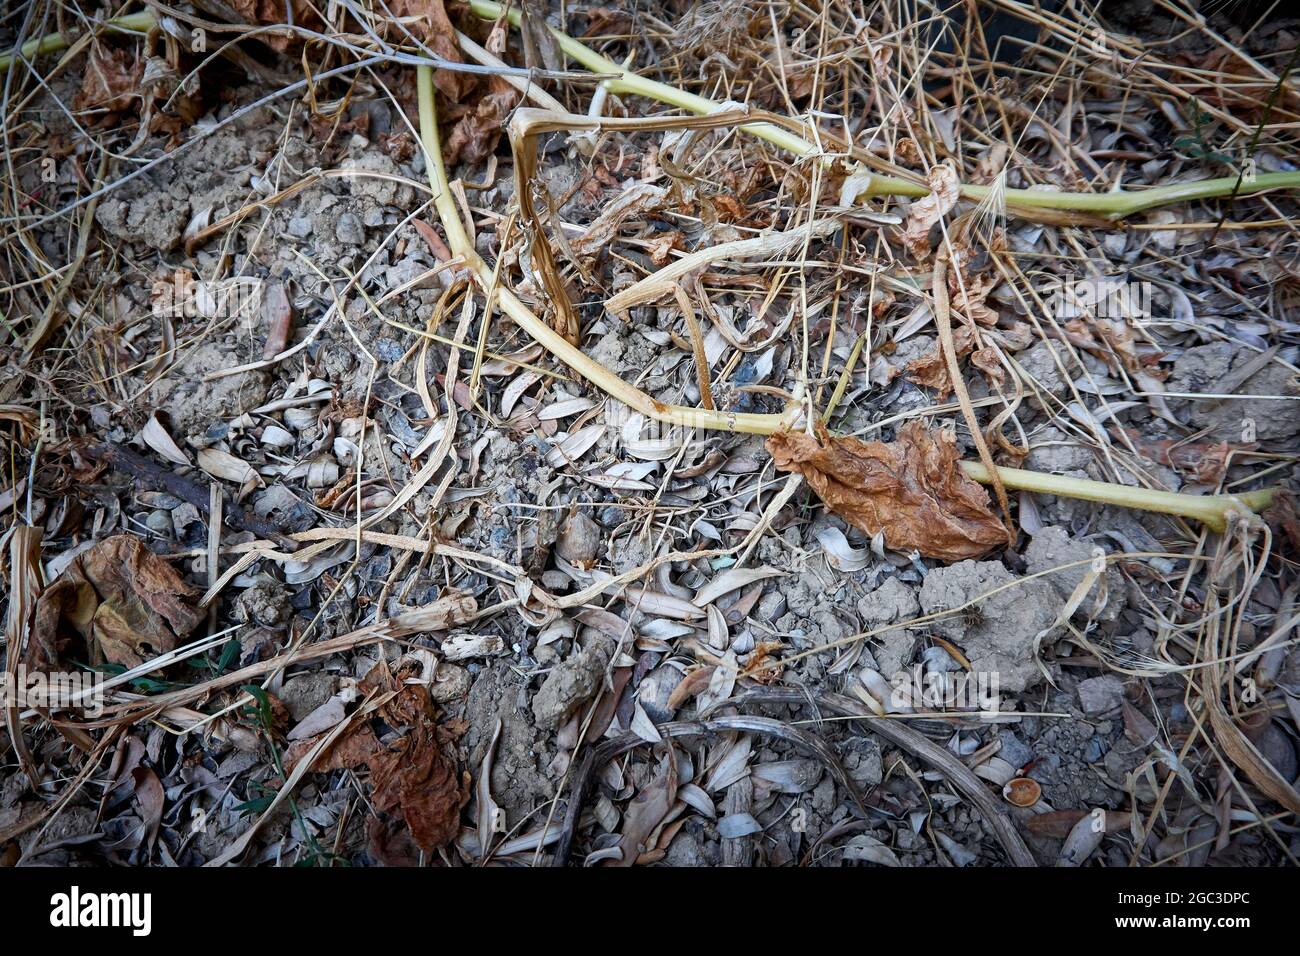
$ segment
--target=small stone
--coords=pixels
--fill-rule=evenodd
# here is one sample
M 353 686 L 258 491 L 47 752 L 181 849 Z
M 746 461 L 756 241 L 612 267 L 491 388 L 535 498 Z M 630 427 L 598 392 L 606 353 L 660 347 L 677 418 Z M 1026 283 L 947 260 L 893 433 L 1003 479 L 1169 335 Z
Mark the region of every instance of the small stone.
M 1046 526 L 1035 533 L 1024 553 L 1027 569 L 1032 575 L 1073 564 L 1074 566 L 1045 575 L 1063 600 L 1068 600 L 1075 589 L 1089 572 L 1095 554 L 1093 545 L 1072 538 L 1066 530 L 1057 526 Z M 1097 601 L 1102 597 L 1100 583 L 1093 584 L 1093 590 L 1080 605 L 1080 613 L 1087 613 L 1102 621 L 1109 622 L 1116 620 L 1127 603 L 1127 591 L 1123 577 L 1113 563 L 1108 562 L 1105 577 L 1105 600 L 1101 607 L 1097 608 Z
M 1094 735 L 1089 741 L 1085 749 L 1084 756 L 1085 760 L 1090 763 L 1095 763 L 1101 760 L 1109 749 L 1106 743 L 1102 737 Z
M 197 507 L 186 501 L 172 510 L 172 520 L 175 527 L 180 533 L 184 534 L 186 529 L 191 525 L 201 519 Z
M 430 696 L 434 703 L 445 704 L 458 700 L 467 695 L 471 686 L 470 674 L 464 667 L 444 661 L 438 664 L 436 672 L 429 686 Z
M 999 733 L 1000 749 L 997 755 L 1014 767 L 1019 768 L 1023 767 L 1033 759 L 1035 752 L 1012 731 L 1004 730 Z
M 277 695 L 295 721 L 300 721 L 324 703 L 335 693 L 337 680 L 332 674 L 317 672 L 296 676 L 286 681 Z
M 397 342 L 391 338 L 385 337 L 381 337 L 375 343 L 375 349 L 378 356 L 381 360 L 391 363 L 399 360 L 405 352 L 404 348 Z
M 549 673 L 532 701 L 532 709 L 537 725 L 545 729 L 556 729 L 580 705 L 595 695 L 600 688 L 614 648 L 614 641 L 607 639 L 593 641 L 591 646 L 572 655 Z
M 1057 362 L 1058 358 L 1064 367 L 1069 353 L 1059 347 L 1054 348 L 1048 342 L 1040 341 L 1031 348 L 1015 356 L 1016 360 L 1025 372 L 1032 380 L 1032 386 L 1041 392 L 1060 398 L 1068 391 L 1068 383 L 1062 375 Z
M 758 608 L 758 620 L 765 621 L 775 621 L 785 614 L 787 603 L 785 595 L 779 592 L 773 591 L 765 594 L 760 598 Z
M 147 516 L 145 524 L 154 532 L 165 537 L 171 537 L 174 532 L 172 515 L 168 510 L 156 509 Z
M 1034 655 L 1036 637 L 1054 623 L 1060 600 L 1052 585 L 1041 579 L 1017 579 L 999 562 L 966 560 L 945 568 L 932 569 L 924 578 L 919 597 L 921 607 L 928 615 L 962 608 L 960 612 L 936 618 L 930 625 L 934 632 L 956 644 L 964 653 L 976 673 L 997 674 L 1000 691 L 1021 692 L 1043 677 Z M 1052 636 L 1050 630 L 1043 639 L 1050 643 Z
M 858 602 L 858 611 L 867 630 L 875 630 L 884 625 L 914 618 L 920 609 L 915 592 L 896 577 L 890 577 Z M 917 636 L 904 628 L 894 628 L 873 637 L 872 653 L 881 674 L 890 679 L 910 664 L 918 640 Z
M 603 531 L 598 524 L 581 511 L 575 509 L 569 513 L 561 526 L 556 543 L 556 551 L 565 560 L 580 566 L 584 566 L 593 561 L 600 552 L 603 541 Z
M 1080 681 L 1078 688 L 1078 693 L 1082 709 L 1087 714 L 1094 715 L 1104 713 L 1120 706 L 1124 698 L 1124 686 L 1122 680 L 1116 676 L 1109 674 Z
M 291 218 L 288 223 L 286 228 L 288 233 L 292 236 L 298 238 L 306 238 L 313 232 L 313 222 L 310 218 L 300 216 Z
M 346 212 L 341 214 L 336 222 L 335 233 L 339 242 L 354 245 L 361 245 L 365 240 L 365 229 L 360 219 L 354 213 Z

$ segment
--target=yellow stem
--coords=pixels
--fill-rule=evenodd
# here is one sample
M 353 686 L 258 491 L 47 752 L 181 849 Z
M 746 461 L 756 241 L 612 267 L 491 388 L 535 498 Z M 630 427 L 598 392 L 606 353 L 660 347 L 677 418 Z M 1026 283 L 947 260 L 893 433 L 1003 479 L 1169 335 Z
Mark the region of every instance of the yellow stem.
M 1258 174 L 1248 181 L 1233 176 L 1190 183 L 1176 183 L 1148 190 L 1081 193 L 1017 189 L 1003 189 L 1006 202 L 1012 206 L 1090 212 L 1117 219 L 1157 206 L 1189 200 L 1233 195 L 1246 196 L 1278 188 L 1300 189 L 1300 172 Z M 726 107 L 720 103 L 631 72 L 553 27 L 551 31 L 565 54 L 592 72 L 614 74 L 606 83 L 612 92 L 639 95 L 698 114 L 708 114 Z M 819 155 L 820 148 L 806 139 L 770 123 L 755 123 L 740 128 L 802 158 Z M 892 177 L 872 174 L 872 180 L 857 198 L 883 195 L 922 196 L 930 192 L 925 186 Z M 498 19 L 504 11 L 513 25 L 520 25 L 518 8 L 506 9 L 491 0 L 470 0 L 471 11 L 485 19 Z M 963 198 L 978 202 L 987 197 L 990 187 L 961 184 L 960 191 Z
M 655 420 L 686 427 L 758 434 L 768 434 L 793 425 L 800 409 L 794 404 L 782 414 L 736 413 L 665 404 L 618 377 L 569 342 L 538 317 L 505 285 L 494 289 L 497 302 L 507 315 L 553 355 L 614 398 L 636 411 Z M 420 128 L 436 210 L 446 232 L 451 252 L 463 260 L 486 292 L 493 289 L 493 273 L 471 244 L 448 184 L 438 131 L 432 69 L 425 66 L 417 66 L 417 82 Z

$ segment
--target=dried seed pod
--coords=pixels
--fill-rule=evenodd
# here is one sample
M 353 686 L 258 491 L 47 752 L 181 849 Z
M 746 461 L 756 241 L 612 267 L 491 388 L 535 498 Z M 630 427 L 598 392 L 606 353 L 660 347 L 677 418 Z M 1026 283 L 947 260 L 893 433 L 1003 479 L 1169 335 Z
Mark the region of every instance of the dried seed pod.
M 1003 797 L 1011 804 L 1021 807 L 1030 807 L 1037 803 L 1041 797 L 1041 786 L 1031 778 L 1020 777 L 1010 780 L 1003 788 Z

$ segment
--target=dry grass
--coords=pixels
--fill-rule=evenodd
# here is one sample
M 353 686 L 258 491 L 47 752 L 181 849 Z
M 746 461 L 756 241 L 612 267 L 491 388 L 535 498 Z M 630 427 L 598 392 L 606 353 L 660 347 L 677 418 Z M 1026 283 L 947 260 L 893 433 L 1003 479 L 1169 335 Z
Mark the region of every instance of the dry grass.
M 647 419 L 705 433 L 762 434 L 822 418 L 842 433 L 875 430 L 921 415 L 958 428 L 981 460 L 969 472 L 992 485 L 1007 520 L 1037 521 L 1034 494 L 1071 495 L 1197 519 L 1167 522 L 1168 539 L 1110 553 L 1140 592 L 1155 641 L 1151 655 L 1131 655 L 1099 643 L 1095 623 L 1069 606 L 1058 623 L 1067 643 L 1140 686 L 1179 681 L 1193 730 L 1178 741 L 1158 727 L 1149 763 L 1125 781 L 1133 820 L 1132 861 L 1146 864 L 1205 858 L 1247 828 L 1261 828 L 1278 857 L 1296 862 L 1276 805 L 1300 813 L 1300 798 L 1242 727 L 1295 706 L 1278 677 L 1296 619 L 1295 567 L 1256 510 L 1271 500 L 1257 486 L 1289 477 L 1295 446 L 1238 450 L 1213 483 L 1180 497 L 1120 420 L 1168 421 L 1171 399 L 1154 373 L 1161 350 L 1229 340 L 1277 365 L 1294 349 L 1296 171 L 1264 168 L 1300 157 L 1300 93 L 1286 57 L 1251 53 L 1172 1 L 1157 6 L 1208 49 L 1197 61 L 1090 20 L 1042 12 L 1016 0 L 989 3 L 1042 29 L 1038 40 L 989 39 L 982 25 L 915 4 L 697 4 L 679 17 L 633 17 L 559 48 L 584 69 L 505 67 L 521 58 L 459 36 L 479 75 L 507 79 L 541 108 L 516 110 L 511 128 L 516 186 L 512 208 L 482 208 L 473 181 L 451 178 L 442 161 L 432 51 L 380 4 L 333 4 L 318 27 L 224 27 L 199 73 L 220 58 L 244 65 L 246 45 L 276 38 L 300 42 L 312 74 L 286 82 L 162 152 L 147 128 L 153 100 L 111 125 L 101 111 L 60 104 L 91 148 L 76 160 L 76 199 L 33 190 L 47 143 L 48 91 L 66 89 L 92 42 L 38 39 L 78 25 L 73 10 L 39 1 L 11 26 L 26 62 L 2 61 L 5 171 L 0 193 L 4 374 L 0 492 L 7 495 L 7 665 L 15 668 L 41 584 L 33 490 L 68 492 L 78 444 L 102 425 L 83 410 L 139 416 L 148 389 L 235 320 L 168 326 L 136 315 L 117 290 L 143 267 L 96 228 L 96 209 L 131 181 L 273 103 L 288 135 L 296 109 L 339 126 L 350 97 L 390 99 L 424 152 L 430 187 L 402 179 L 421 199 L 360 266 L 305 260 L 328 294 L 308 330 L 280 352 L 211 374 L 288 369 L 325 330 L 342 326 L 367 368 L 356 465 L 334 487 L 343 506 L 285 541 L 227 539 L 216 480 L 203 570 L 214 627 L 168 662 L 210 655 L 224 636 L 215 611 L 249 569 L 343 557 L 311 622 L 274 656 L 185 687 L 148 695 L 111 687 L 106 719 L 61 721 L 9 707 L 6 724 L 19 767 L 34 784 L 42 775 L 27 743 L 57 733 L 90 748 L 64 788 L 22 829 L 45 828 L 95 775 L 112 741 L 146 720 L 177 733 L 235 734 L 250 681 L 272 688 L 288 667 L 402 640 L 414 631 L 384 610 L 439 560 L 448 589 L 472 576 L 488 583 L 474 622 L 516 615 L 532 630 L 618 602 L 691 621 L 690 590 L 670 579 L 670 567 L 743 568 L 801 505 L 798 479 L 776 480 L 762 463 L 747 478 L 715 482 L 693 501 L 681 492 L 699 472 L 678 432 L 652 472 L 611 475 L 590 445 L 561 447 L 556 471 L 579 486 L 620 488 L 653 557 L 619 573 L 573 571 L 570 593 L 554 593 L 515 561 L 444 539 L 435 518 L 461 470 L 456 441 L 516 422 L 488 368 L 547 382 L 583 380 Z M 435 214 L 448 248 L 436 271 L 455 275 L 423 329 L 389 315 L 407 288 L 376 294 L 364 276 L 409 221 Z M 655 307 L 678 310 L 663 343 L 681 354 L 669 391 L 621 378 L 590 355 L 589 325 Z M 542 175 L 563 133 L 586 176 L 638 173 L 663 191 L 615 223 L 570 222 L 565 198 L 547 195 Z M 375 381 L 384 374 L 418 396 L 430 427 L 405 479 L 393 481 L 382 456 L 368 460 Z M 1177 316 L 1065 317 L 1047 301 L 1054 283 L 1118 274 L 1154 283 Z M 929 330 L 954 391 L 887 418 L 875 412 L 889 353 Z M 249 226 L 339 169 L 293 175 L 188 237 L 188 249 L 222 243 L 221 281 L 237 278 L 238 244 L 272 241 Z M 1094 453 L 1096 482 L 1058 481 L 1013 468 L 1049 430 Z M 936 249 L 919 255 L 907 228 L 942 168 L 958 172 L 958 201 L 934 217 Z M 764 680 L 771 665 L 693 637 L 666 647 L 690 664 Z M 364 621 L 348 610 L 365 547 L 398 556 Z M 558 801 L 521 837 L 497 841 L 532 861 L 556 839 L 568 850 L 577 817 L 557 828 Z M 385 372 L 356 316 L 415 331 L 418 343 Z M 308 758 L 225 857 L 238 859 L 307 772 Z M 969 787 L 962 765 L 894 730 L 893 743 Z M 1016 354 L 1048 343 L 1063 389 L 1033 378 Z M 832 650 L 848 654 L 884 627 L 784 655 L 783 669 Z M 524 523 L 540 542 L 562 508 L 541 499 Z M 1221 157 L 1248 154 L 1262 168 L 1254 178 L 1224 171 Z M 688 529 L 723 523 L 727 543 L 702 549 Z M 1211 302 L 1241 318 L 1189 320 Z M 1197 822 L 1215 827 L 1214 841 L 1181 839 Z M 419 533 L 391 529 L 419 503 Z M 492 229 L 493 262 L 482 257 L 475 231 Z M 998 44 L 1022 47 L 1018 65 L 997 61 Z M 567 434 L 601 422 L 594 401 Z M 682 236 L 661 248 L 652 216 Z M 359 626 L 320 637 L 335 613 Z M 602 697 L 581 716 L 576 755 Z M 472 0 L 479 16 L 499 17 L 498 5 Z M 1021 851 L 990 807 L 1010 855 Z M 418 70 L 414 97 L 396 86 Z M 140 39 L 164 57 L 169 40 Z M 754 383 L 754 364 L 779 359 Z M 313 755 L 352 726 L 345 720 Z

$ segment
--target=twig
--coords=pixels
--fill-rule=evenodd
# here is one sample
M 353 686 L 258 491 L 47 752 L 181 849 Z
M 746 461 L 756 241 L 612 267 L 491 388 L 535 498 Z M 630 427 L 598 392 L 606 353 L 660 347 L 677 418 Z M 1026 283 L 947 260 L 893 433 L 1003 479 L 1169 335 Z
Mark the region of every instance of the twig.
M 124 472 L 147 486 L 167 492 L 191 504 L 204 514 L 210 514 L 209 491 L 191 480 L 157 464 L 123 446 L 110 442 L 87 446 L 84 451 L 89 457 L 102 460 L 117 470 Z M 284 534 L 274 525 L 232 502 L 224 508 L 223 520 L 228 526 L 235 530 L 252 532 L 262 538 L 271 539 L 288 551 L 297 550 L 298 543 Z

